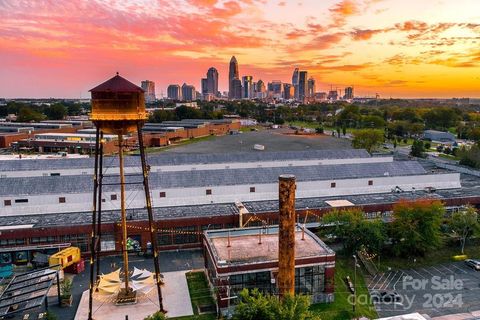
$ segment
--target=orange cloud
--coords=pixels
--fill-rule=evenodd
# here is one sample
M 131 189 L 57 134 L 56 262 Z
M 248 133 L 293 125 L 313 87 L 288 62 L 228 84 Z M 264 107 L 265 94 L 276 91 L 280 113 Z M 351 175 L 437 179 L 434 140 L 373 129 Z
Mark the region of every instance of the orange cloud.
M 219 1 L 217 0 L 187 0 L 193 5 L 199 7 L 204 7 L 213 6 Z
M 352 33 L 351 31 L 351 35 L 354 40 L 368 40 L 370 39 L 375 35 L 386 31 L 382 29 L 363 29 L 365 30 L 359 29 L 355 29 Z
M 332 27 L 339 27 L 344 25 L 347 17 L 354 15 L 358 13 L 359 13 L 359 7 L 357 3 L 355 1 L 351 0 L 343 0 L 332 7 L 328 10 L 332 13 L 333 24 Z

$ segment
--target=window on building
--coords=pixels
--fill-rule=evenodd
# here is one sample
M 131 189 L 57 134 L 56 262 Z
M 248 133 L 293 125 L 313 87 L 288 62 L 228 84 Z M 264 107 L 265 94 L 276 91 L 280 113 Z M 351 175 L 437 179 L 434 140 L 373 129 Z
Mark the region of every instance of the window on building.
M 206 195 L 212 195 L 212 190 L 210 189 L 206 189 Z
M 255 188 L 256 187 L 250 187 L 250 193 L 254 193 L 256 191 Z
M 117 200 L 117 195 L 115 194 L 111 194 L 110 198 L 113 202 L 113 200 Z
M 114 251 L 115 249 L 115 238 L 113 234 L 112 233 L 108 233 L 106 234 L 102 234 L 101 239 L 101 244 L 100 242 L 101 247 L 101 251 Z
M 160 198 L 165 198 L 166 196 L 166 192 L 160 192 Z
M 28 203 L 28 199 L 15 199 L 15 203 Z
M 336 188 L 336 183 L 334 182 L 331 183 L 331 188 Z
M 369 180 L 368 183 L 369 186 L 373 185 L 373 180 Z
M 60 173 L 50 173 L 50 176 L 60 176 Z
M 66 202 L 66 198 L 64 197 L 59 197 L 59 203 L 65 203 Z
M 4 200 L 4 206 L 11 206 L 11 200 Z
M 104 198 L 102 198 L 101 202 L 102 200 L 102 203 L 106 202 L 106 199 Z
M 196 227 L 194 226 L 189 226 L 187 227 L 177 227 L 175 228 L 173 233 L 174 237 L 173 236 L 174 244 L 178 244 L 193 243 L 200 242 L 199 236 L 197 232 L 196 231 Z

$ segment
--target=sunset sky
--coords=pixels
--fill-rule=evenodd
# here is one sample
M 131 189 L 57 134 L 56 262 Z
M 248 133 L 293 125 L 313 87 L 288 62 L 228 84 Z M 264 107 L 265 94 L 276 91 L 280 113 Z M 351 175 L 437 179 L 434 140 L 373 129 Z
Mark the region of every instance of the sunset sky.
M 68 98 L 89 97 L 88 90 L 118 72 L 136 84 L 145 79 L 156 81 L 157 98 L 166 93 L 167 84 L 188 82 L 200 90 L 200 80 L 211 66 L 217 67 L 220 75 L 220 90 L 227 90 L 228 63 L 232 54 L 238 58 L 240 75 L 252 75 L 254 80 L 291 82 L 291 76 L 295 66 L 307 71 L 317 80 L 317 91 L 328 91 L 331 85 L 342 88 L 354 84 L 356 96 L 373 95 L 378 92 L 382 98 L 397 97 L 480 97 L 480 0 L 241 0 L 107 0 L 103 1 L 57 0 L 0 0 L 0 97 L 64 97 Z

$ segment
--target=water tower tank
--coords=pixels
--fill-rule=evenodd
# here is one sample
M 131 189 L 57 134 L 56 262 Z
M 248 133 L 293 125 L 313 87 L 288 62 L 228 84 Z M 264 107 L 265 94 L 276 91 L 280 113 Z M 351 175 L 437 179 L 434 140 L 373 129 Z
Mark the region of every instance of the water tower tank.
M 105 133 L 109 133 L 113 134 L 122 135 L 137 131 L 137 123 L 143 123 L 147 118 L 147 114 L 145 109 L 144 90 L 122 77 L 117 73 L 114 77 L 90 90 L 92 99 L 91 101 L 92 109 L 90 116 L 90 120 Z

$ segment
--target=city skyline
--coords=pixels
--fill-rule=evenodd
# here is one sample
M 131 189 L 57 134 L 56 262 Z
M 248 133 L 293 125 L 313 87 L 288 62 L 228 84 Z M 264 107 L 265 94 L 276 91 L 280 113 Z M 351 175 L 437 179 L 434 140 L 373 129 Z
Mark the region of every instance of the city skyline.
M 39 3 L 35 1 L 11 2 L 0 2 L 0 12 L 4 18 L 0 22 L 0 60 L 4 61 L 0 78 L 0 97 L 57 97 L 72 98 L 87 97 L 87 91 L 97 78 L 112 75 L 117 71 L 137 82 L 148 79 L 156 83 L 157 97 L 166 96 L 166 87 L 172 83 L 191 83 L 198 89 L 207 69 L 214 66 L 219 72 L 218 91 L 228 91 L 228 59 L 235 55 L 241 65 L 240 77 L 250 75 L 267 83 L 274 80 L 290 83 L 294 68 L 308 71 L 308 75 L 315 78 L 317 91 L 327 91 L 331 84 L 342 88 L 354 83 L 357 96 L 373 95 L 378 92 L 383 97 L 439 97 L 480 97 L 480 45 L 480 4 L 474 0 L 445 1 L 343 0 L 321 2 L 310 0 L 288 1 L 242 1 L 186 0 L 181 2 L 153 1 L 97 1 Z

